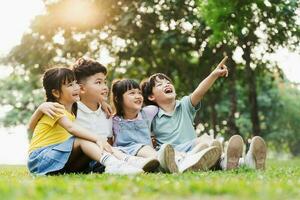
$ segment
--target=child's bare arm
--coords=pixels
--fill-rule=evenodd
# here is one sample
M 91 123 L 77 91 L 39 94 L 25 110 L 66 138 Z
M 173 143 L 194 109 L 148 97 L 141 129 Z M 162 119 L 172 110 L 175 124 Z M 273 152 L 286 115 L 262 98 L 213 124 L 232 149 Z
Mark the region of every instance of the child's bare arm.
M 31 117 L 28 124 L 28 130 L 32 132 L 40 119 L 43 115 L 44 114 L 48 115 L 49 117 L 53 119 L 53 118 L 63 114 L 64 106 L 58 103 L 52 102 L 44 102 L 38 107 Z
M 101 105 L 102 110 L 106 113 L 107 118 L 109 118 L 113 116 L 113 111 L 111 105 L 106 102 L 102 102 Z
M 106 137 L 101 137 L 91 133 L 83 128 L 77 125 L 70 120 L 65 116 L 62 116 L 58 121 L 58 123 L 70 133 L 75 136 L 89 141 L 94 142 L 101 148 L 111 153 L 112 151 L 112 149 L 110 145 L 108 144 L 107 139 Z
M 193 106 L 196 106 L 200 101 L 208 90 L 219 77 L 228 76 L 228 71 L 226 66 L 225 63 L 228 57 L 227 56 L 223 58 L 223 59 L 209 76 L 204 79 L 198 86 L 194 91 L 191 96 L 191 102 Z

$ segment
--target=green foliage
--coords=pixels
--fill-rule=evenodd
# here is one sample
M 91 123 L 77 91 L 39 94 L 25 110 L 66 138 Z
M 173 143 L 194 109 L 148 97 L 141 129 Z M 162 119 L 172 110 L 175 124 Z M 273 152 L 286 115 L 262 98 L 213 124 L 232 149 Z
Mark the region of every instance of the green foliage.
M 279 105 L 275 111 L 271 111 L 273 115 L 271 116 L 269 124 L 270 122 L 273 128 L 271 133 L 269 134 L 269 138 L 274 141 L 275 145 L 278 150 L 282 150 L 283 144 L 287 142 L 289 149 L 293 155 L 298 156 L 300 155 L 300 122 L 299 124 L 300 118 L 300 91 L 293 86 L 287 83 L 282 83 L 280 87 L 278 99 Z
M 136 176 L 117 176 L 102 174 L 94 174 L 86 175 L 76 174 L 47 177 L 34 177 L 30 176 L 24 167 L 11 167 L 13 166 L 0 167 L 0 194 L 3 199 L 79 199 L 184 199 L 254 199 L 298 199 L 300 195 L 299 188 L 300 184 L 298 178 L 300 175 L 299 160 L 289 160 L 287 161 L 273 160 L 268 162 L 267 170 L 264 172 L 251 170 L 244 168 L 234 171 L 214 171 L 194 173 L 174 174 L 147 174 Z
M 94 0 L 86 1 L 80 5 L 86 9 L 70 13 L 70 9 L 75 8 L 80 1 L 65 0 L 45 1 L 46 13 L 35 17 L 31 24 L 29 31 L 24 34 L 21 43 L 12 49 L 8 56 L 1 60 L 2 64 L 13 67 L 14 73 L 5 80 L 1 81 L 0 105 L 9 105 L 12 109 L 2 121 L 6 125 L 14 125 L 20 123 L 25 123 L 35 107 L 42 102 L 42 93 L 40 78 L 44 70 L 54 65 L 61 65 L 70 66 L 78 57 L 87 56 L 101 61 L 104 49 L 108 51 L 113 60 L 108 66 L 109 73 L 108 77 L 109 81 L 115 78 L 133 78 L 139 81 L 153 73 L 160 72 L 165 73 L 173 79 L 178 97 L 190 94 L 197 86 L 210 72 L 222 58 L 224 52 L 231 54 L 237 47 L 244 51 L 243 60 L 246 54 L 250 60 L 248 64 L 253 64 L 258 103 L 259 107 L 259 115 L 263 136 L 272 135 L 276 127 L 271 122 L 283 103 L 277 101 L 279 94 L 274 77 L 276 70 L 268 70 L 273 66 L 260 60 L 264 53 L 274 51 L 279 44 L 295 50 L 299 41 L 299 26 L 295 23 L 296 17 L 295 10 L 300 8 L 296 0 L 287 1 L 281 0 L 270 2 L 261 0 L 251 1 L 247 0 L 243 1 L 232 0 L 228 1 L 211 0 L 207 1 L 183 0 L 150 0 L 146 1 L 130 0 Z M 253 124 L 251 120 L 247 74 L 244 64 L 232 62 L 236 67 L 235 86 L 230 85 L 228 79 L 218 80 L 206 95 L 202 102 L 202 108 L 197 117 L 196 123 L 206 124 L 205 131 L 212 129 L 222 133 L 226 138 L 230 135 L 227 122 L 231 111 L 232 102 L 228 96 L 234 89 L 237 94 L 237 111 L 235 121 L 241 133 L 245 138 L 250 136 Z M 293 134 L 295 129 L 292 122 L 289 127 L 279 126 L 276 132 L 284 133 L 283 129 L 289 129 L 289 134 Z M 255 55 L 254 48 L 263 43 L 264 50 L 262 55 Z M 259 33 L 263 33 L 265 37 L 261 38 Z M 228 66 L 230 75 L 232 66 Z

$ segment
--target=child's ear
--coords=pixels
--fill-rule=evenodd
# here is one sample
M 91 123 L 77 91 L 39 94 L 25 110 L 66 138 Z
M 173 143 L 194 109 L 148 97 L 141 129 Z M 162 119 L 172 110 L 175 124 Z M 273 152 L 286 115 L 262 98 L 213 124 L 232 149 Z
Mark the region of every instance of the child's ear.
M 156 100 L 155 99 L 154 95 L 149 95 L 148 98 L 148 100 L 152 101 Z
M 58 90 L 54 89 L 52 89 L 52 95 L 56 98 L 58 99 L 60 96 L 60 92 Z
M 85 92 L 85 88 L 83 84 L 79 84 L 80 88 L 80 93 L 84 94 Z

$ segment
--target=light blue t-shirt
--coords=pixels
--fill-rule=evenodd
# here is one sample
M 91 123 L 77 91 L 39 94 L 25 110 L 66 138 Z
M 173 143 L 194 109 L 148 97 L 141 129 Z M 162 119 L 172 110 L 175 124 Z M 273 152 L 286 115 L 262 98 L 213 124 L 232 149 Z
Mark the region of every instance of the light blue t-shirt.
M 196 137 L 196 133 L 193 124 L 196 113 L 200 108 L 200 103 L 194 107 L 191 102 L 190 96 L 185 96 L 180 100 L 176 100 L 176 103 L 174 111 L 172 114 L 166 114 L 160 107 L 157 114 L 154 118 L 152 122 L 152 129 L 153 133 L 156 137 L 158 145 L 161 145 L 165 143 L 168 143 L 175 146 L 194 140 Z

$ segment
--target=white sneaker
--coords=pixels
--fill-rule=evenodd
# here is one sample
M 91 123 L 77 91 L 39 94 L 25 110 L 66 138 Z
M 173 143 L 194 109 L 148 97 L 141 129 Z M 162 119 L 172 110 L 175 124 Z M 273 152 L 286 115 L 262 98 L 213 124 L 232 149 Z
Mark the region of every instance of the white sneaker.
M 153 172 L 158 168 L 160 163 L 159 162 L 157 159 L 153 158 L 134 157 L 133 156 L 126 162 L 133 166 L 144 170 L 146 172 Z
M 223 147 L 222 143 L 218 140 L 214 139 L 211 143 L 210 146 L 214 146 L 220 149 L 221 153 L 223 152 Z
M 260 136 L 256 136 L 252 138 L 249 149 L 245 157 L 245 165 L 253 169 L 264 170 L 265 168 L 265 163 L 266 159 L 267 149 L 265 142 Z
M 229 140 L 228 145 L 223 158 L 221 161 L 221 168 L 224 170 L 230 170 L 238 168 L 239 164 L 239 161 L 242 156 L 243 152 L 243 148 L 244 144 L 242 137 L 239 135 L 233 135 Z
M 132 166 L 126 162 L 124 161 L 118 160 L 118 162 L 114 162 L 110 164 L 105 166 L 105 173 L 110 174 L 127 175 L 132 175 L 139 174 L 143 173 L 143 170 L 140 168 L 139 168 Z
M 219 148 L 217 147 L 209 147 L 199 152 L 194 154 L 188 155 L 186 155 L 183 159 L 179 161 L 179 172 L 184 173 L 182 172 L 191 171 L 196 171 L 207 170 L 214 166 L 219 159 L 221 155 L 221 152 Z
M 174 173 L 178 172 L 178 168 L 176 163 L 175 160 L 175 152 L 173 148 L 170 144 L 163 144 L 158 152 L 158 159 L 161 167 L 167 172 Z

